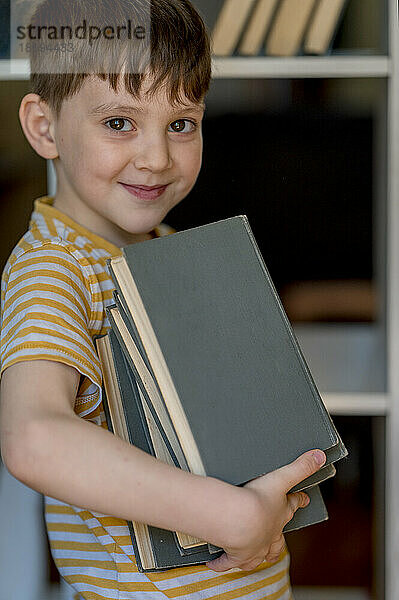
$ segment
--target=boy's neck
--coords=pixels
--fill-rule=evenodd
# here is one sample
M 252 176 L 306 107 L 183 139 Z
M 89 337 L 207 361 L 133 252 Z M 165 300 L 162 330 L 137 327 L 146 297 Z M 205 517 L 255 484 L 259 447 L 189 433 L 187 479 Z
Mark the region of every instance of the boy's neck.
M 133 233 L 127 232 L 110 222 L 104 227 L 104 220 L 95 213 L 88 207 L 82 203 L 77 207 L 74 203 L 68 202 L 68 198 L 61 193 L 57 193 L 54 198 L 53 207 L 67 216 L 81 226 L 85 227 L 89 231 L 101 237 L 119 248 L 136 243 L 154 238 L 153 232 Z

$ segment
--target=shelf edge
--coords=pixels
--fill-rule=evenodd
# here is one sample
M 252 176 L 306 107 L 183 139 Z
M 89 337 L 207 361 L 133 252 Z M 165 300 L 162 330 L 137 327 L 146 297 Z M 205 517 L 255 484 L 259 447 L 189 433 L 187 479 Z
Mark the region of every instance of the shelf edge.
M 240 78 L 244 79 L 277 78 L 297 79 L 304 78 L 388 78 L 391 73 L 391 59 L 387 56 L 333 56 L 309 57 L 278 58 L 264 57 L 229 57 L 223 58 L 217 57 L 213 59 L 213 79 Z M 2 59 L 0 63 L 0 80 L 29 80 L 29 60 L 6 60 Z
M 339 56 L 309 57 L 280 58 L 260 57 L 251 58 L 241 57 L 213 58 L 213 75 L 214 79 L 233 78 L 293 78 L 297 79 L 304 78 L 354 78 L 358 77 L 373 78 L 385 78 L 391 75 L 391 59 L 387 56 Z
M 383 416 L 388 416 L 391 402 L 390 396 L 386 394 L 346 394 L 322 393 L 323 400 L 329 411 L 332 415 Z

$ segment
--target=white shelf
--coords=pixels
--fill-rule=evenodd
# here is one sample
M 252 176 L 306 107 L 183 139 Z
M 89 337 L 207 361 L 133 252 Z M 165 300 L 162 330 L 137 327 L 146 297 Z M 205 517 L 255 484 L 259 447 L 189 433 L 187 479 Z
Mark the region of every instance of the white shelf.
M 329 56 L 315 57 L 311 56 L 286 58 L 257 57 L 253 58 L 239 57 L 215 58 L 213 62 L 213 78 L 328 78 L 386 78 L 391 74 L 391 59 L 386 56 L 348 56 Z
M 391 75 L 391 62 L 388 56 L 369 56 L 338 56 L 277 58 L 263 57 L 248 58 L 240 57 L 214 58 L 213 63 L 213 77 L 217 79 L 228 78 L 254 79 L 259 78 L 351 78 L 355 77 L 374 78 L 385 78 Z M 0 80 L 25 80 L 29 78 L 29 60 L 0 60 Z
M 389 396 L 384 394 L 327 394 L 322 394 L 324 403 L 332 415 L 359 416 L 385 416 L 389 413 L 390 403 L 391 401 Z
M 16 59 L 14 60 L 0 60 L 0 80 L 25 80 L 29 79 L 30 73 L 29 60 Z

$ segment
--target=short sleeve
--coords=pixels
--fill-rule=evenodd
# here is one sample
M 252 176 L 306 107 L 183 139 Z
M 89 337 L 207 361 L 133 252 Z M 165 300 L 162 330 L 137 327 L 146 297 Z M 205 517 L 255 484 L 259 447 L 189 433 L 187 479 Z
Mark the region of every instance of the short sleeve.
M 4 271 L 2 283 L 1 316 L 1 344 L 0 349 L 1 373 L 9 366 L 21 361 L 42 359 L 58 361 L 72 366 L 91 381 L 99 391 L 97 395 L 101 395 L 101 371 L 98 359 L 90 333 L 90 325 L 92 317 L 92 301 L 90 288 L 83 268 L 67 248 L 60 244 L 51 243 L 32 248 L 20 254 Z

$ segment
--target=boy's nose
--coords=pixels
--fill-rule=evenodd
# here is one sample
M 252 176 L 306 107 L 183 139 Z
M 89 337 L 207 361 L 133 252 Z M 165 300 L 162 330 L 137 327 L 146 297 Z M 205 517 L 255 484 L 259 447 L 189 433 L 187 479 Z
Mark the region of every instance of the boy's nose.
M 170 168 L 172 164 L 172 160 L 168 143 L 166 139 L 161 139 L 157 137 L 157 138 L 145 141 L 140 144 L 134 158 L 134 164 L 137 169 L 146 169 L 155 172 L 161 172 Z

